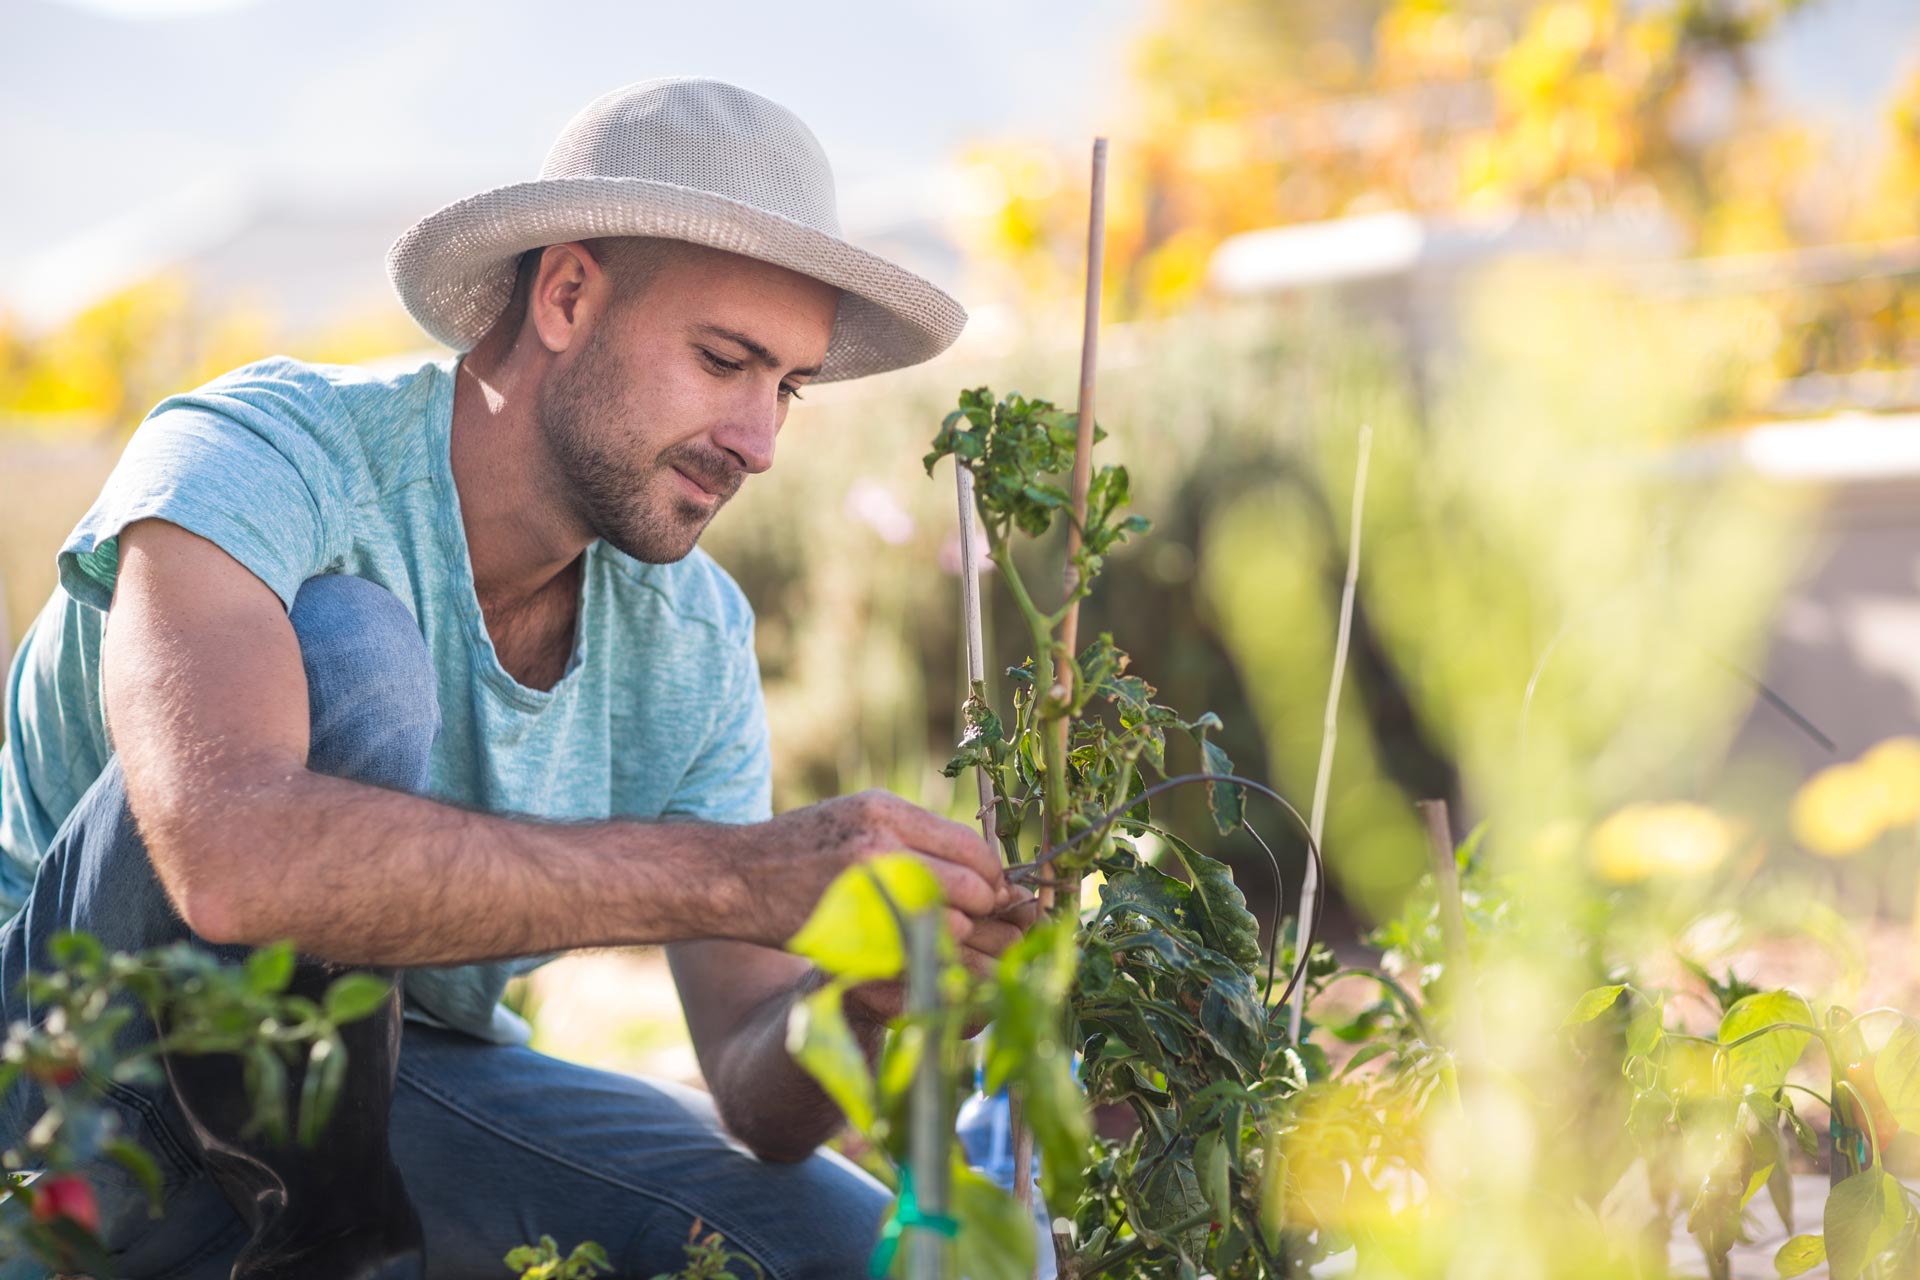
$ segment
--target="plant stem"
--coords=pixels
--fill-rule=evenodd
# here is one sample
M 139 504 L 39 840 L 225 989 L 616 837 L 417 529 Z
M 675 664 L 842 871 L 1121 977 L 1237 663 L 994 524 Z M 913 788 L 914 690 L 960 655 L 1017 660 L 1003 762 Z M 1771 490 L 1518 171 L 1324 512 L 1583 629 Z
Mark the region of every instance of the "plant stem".
M 1326 985 L 1344 976 L 1364 977 L 1377 983 L 1399 1003 L 1414 1026 L 1417 1033 L 1426 1044 L 1433 1045 L 1437 1044 L 1415 998 L 1403 985 L 1385 972 L 1372 968 L 1355 966 L 1343 968 L 1331 976 Z
M 1358 572 L 1364 499 L 1371 440 L 1371 426 L 1361 426 L 1350 520 L 1348 557 L 1329 693 L 1323 723 L 1323 736 L 1310 821 L 1310 835 L 1315 846 L 1324 850 L 1325 811 L 1337 736 L 1338 707 L 1349 646 Z M 1296 936 L 1297 964 L 1303 971 L 1313 941 L 1309 922 L 1315 919 L 1315 899 L 1321 890 L 1311 861 L 1304 872 Z M 1289 1035 L 1295 1042 L 1299 1040 L 1305 1001 L 1304 989 L 1289 1008 Z
M 1151 1247 L 1146 1241 L 1137 1237 L 1083 1267 L 1079 1274 L 1089 1277 L 1097 1276 Z M 1197 1215 L 1164 1230 L 1163 1235 L 1172 1236 L 1201 1225 L 1213 1222 L 1213 1210 L 1209 1208 Z

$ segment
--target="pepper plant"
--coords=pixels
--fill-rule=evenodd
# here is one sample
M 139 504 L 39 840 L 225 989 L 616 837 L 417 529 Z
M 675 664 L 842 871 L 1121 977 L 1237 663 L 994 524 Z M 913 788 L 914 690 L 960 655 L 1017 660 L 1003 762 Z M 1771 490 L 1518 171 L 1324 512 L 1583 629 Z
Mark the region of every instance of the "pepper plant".
M 162 1054 L 238 1053 L 253 1108 L 250 1131 L 309 1143 L 320 1133 L 338 1098 L 346 1063 L 339 1026 L 370 1015 L 391 997 L 390 982 L 355 972 L 335 979 L 319 1002 L 287 991 L 297 963 L 290 943 L 255 950 L 243 964 L 228 964 L 184 944 L 135 953 L 109 953 L 91 935 L 65 932 L 50 942 L 50 966 L 27 976 L 21 992 L 37 1016 L 11 1024 L 0 1047 L 0 1093 L 30 1083 L 41 1112 L 18 1144 L 0 1153 L 8 1190 L 0 1209 L 0 1258 L 32 1257 L 56 1271 L 110 1276 L 111 1262 L 99 1237 L 98 1204 L 84 1170 L 104 1160 L 123 1167 L 144 1187 L 156 1217 L 161 1205 L 161 1175 L 151 1156 L 122 1133 L 103 1099 L 111 1084 L 160 1084 Z M 121 1034 L 142 1008 L 166 1033 L 138 1043 Z M 299 1097 L 288 1104 L 289 1068 L 305 1062 Z
M 1728 1278 L 1731 1247 L 1746 1239 L 1746 1208 L 1764 1188 L 1789 1231 L 1795 1226 L 1790 1157 L 1796 1147 L 1809 1161 L 1820 1155 L 1820 1138 L 1796 1109 L 1795 1097 L 1811 1098 L 1829 1112 L 1831 1192 L 1822 1211 L 1822 1230 L 1792 1235 L 1775 1254 L 1778 1274 L 1795 1277 L 1825 1262 L 1832 1280 L 1908 1276 L 1920 1271 L 1920 1198 L 1884 1169 L 1883 1154 L 1897 1132 L 1920 1125 L 1920 1022 L 1892 1008 L 1855 1014 L 1837 1004 L 1818 1011 L 1797 991 L 1756 989 L 1730 973 L 1718 976 L 1690 964 L 1721 1013 L 1714 1035 L 1693 1034 L 1673 1016 L 1674 991 L 1628 982 L 1611 983 L 1584 993 L 1567 1020 L 1590 1052 L 1623 1052 L 1620 1066 L 1632 1096 L 1627 1128 L 1644 1162 L 1656 1214 L 1649 1230 L 1664 1243 L 1670 1221 L 1681 1209 L 1714 1278 Z M 1788 1077 L 1804 1055 L 1817 1042 L 1829 1076 L 1824 1090 Z M 1705 1155 L 1691 1185 L 1676 1185 L 1668 1171 L 1688 1169 L 1688 1147 Z

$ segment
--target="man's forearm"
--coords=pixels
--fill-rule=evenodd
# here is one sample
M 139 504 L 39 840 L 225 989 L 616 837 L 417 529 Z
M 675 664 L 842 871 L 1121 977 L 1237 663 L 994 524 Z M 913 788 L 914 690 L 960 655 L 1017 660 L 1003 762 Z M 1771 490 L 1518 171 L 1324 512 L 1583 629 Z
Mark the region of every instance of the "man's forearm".
M 743 827 L 627 821 L 563 824 L 471 812 L 431 800 L 301 770 L 245 780 L 210 801 L 187 831 L 148 831 L 149 841 L 193 842 L 194 847 L 156 850 L 156 865 L 193 866 L 189 923 L 210 941 L 255 944 L 290 936 L 303 951 L 334 961 L 384 966 L 457 964 L 590 946 L 661 943 L 696 937 L 744 936 L 750 922 Z
M 794 1005 L 818 987 L 818 971 L 810 971 L 800 984 L 770 997 L 756 1009 L 734 1037 L 708 1083 L 728 1130 L 762 1159 L 787 1162 L 802 1160 L 845 1125 L 843 1113 L 787 1050 L 788 1027 Z M 850 1004 L 846 1014 L 870 1066 L 877 1061 L 884 1034 L 884 1024 L 866 1016 Z

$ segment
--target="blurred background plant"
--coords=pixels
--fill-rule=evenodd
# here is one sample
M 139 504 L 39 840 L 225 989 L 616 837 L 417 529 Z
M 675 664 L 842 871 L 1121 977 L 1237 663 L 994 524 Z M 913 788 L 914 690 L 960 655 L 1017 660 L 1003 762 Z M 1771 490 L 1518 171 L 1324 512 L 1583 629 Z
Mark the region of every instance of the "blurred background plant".
M 939 776 L 959 734 L 958 547 L 951 480 L 926 481 L 918 455 L 962 386 L 1072 399 L 1090 122 L 1113 135 L 1100 415 L 1155 536 L 1113 558 L 1081 632 L 1114 631 L 1170 705 L 1218 710 L 1236 766 L 1304 800 L 1321 740 L 1358 428 L 1375 430 L 1357 619 L 1327 813 L 1331 945 L 1351 964 L 1377 954 L 1362 938 L 1419 907 L 1427 841 L 1410 802 L 1446 796 L 1462 827 L 1487 818 L 1507 928 L 1477 944 L 1483 1019 L 1447 1029 L 1462 1064 L 1462 1103 L 1427 1136 L 1448 1208 L 1375 1260 L 1383 1274 L 1612 1275 L 1617 1261 L 1567 1258 L 1568 1221 L 1533 1211 L 1544 1186 L 1574 1187 L 1545 1114 L 1577 1115 L 1605 1085 L 1569 1068 L 1558 1031 L 1568 1007 L 1619 963 L 1659 970 L 1648 981 L 1716 998 L 1692 966 L 1858 1008 L 1912 1001 L 1920 776 L 1920 347 L 1920 14 L 1894 0 L 1139 0 L 1086 20 L 1103 38 L 1007 41 L 985 10 L 954 54 L 905 15 L 890 59 L 931 85 L 952 56 L 1009 102 L 1051 75 L 1100 109 L 1063 113 L 1071 146 L 1040 112 L 968 119 L 939 167 L 845 189 L 852 234 L 957 282 L 975 317 L 959 347 L 926 369 L 808 392 L 786 427 L 779 464 L 728 507 L 705 542 L 756 605 L 781 808 L 874 784 L 964 814 L 973 783 Z M 524 171 L 579 97 L 578 77 L 496 132 L 516 145 L 484 179 L 394 187 L 362 205 L 221 204 L 99 287 L 49 270 L 95 241 L 0 272 L 0 640 L 15 644 L 53 586 L 52 551 L 91 499 L 138 417 L 160 396 L 272 350 L 315 359 L 412 358 L 420 343 L 373 270 L 384 243 L 427 208 Z M 570 956 L 520 984 L 542 1048 L 606 1065 L 691 1076 L 695 1070 L 657 957 Z M 702 63 L 795 107 L 856 156 L 870 103 L 798 68 Z M 31 0 L 50 46 L 109 50 L 128 22 Z M 1231 840 L 1217 845 L 1264 916 L 1271 873 Z M 303 12 L 297 3 L 181 20 L 187 33 Z M 991 614 L 992 652 L 1019 653 L 1019 620 Z M 605 83 L 667 71 L 627 55 Z M 1300 849 L 1278 841 L 1291 901 Z M 1204 831 L 1205 814 L 1173 805 L 1173 826 Z

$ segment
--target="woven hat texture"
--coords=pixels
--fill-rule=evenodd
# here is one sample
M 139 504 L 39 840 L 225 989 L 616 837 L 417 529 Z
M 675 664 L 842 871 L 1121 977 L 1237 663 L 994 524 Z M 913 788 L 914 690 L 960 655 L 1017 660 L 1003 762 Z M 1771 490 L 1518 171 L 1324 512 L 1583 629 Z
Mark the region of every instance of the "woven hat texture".
M 501 313 L 510 297 L 516 258 L 530 248 L 600 236 L 651 236 L 684 240 L 778 264 L 843 290 L 829 347 L 817 382 L 844 380 L 911 365 L 938 355 L 958 337 L 967 316 L 958 302 L 918 275 L 846 242 L 841 235 L 830 163 L 812 133 L 793 113 L 760 96 L 719 81 L 694 76 L 649 80 L 607 93 L 587 106 L 562 130 L 536 180 L 493 189 L 449 205 L 417 223 L 395 241 L 386 258 L 390 278 L 408 312 L 433 338 L 460 352 L 471 348 Z

